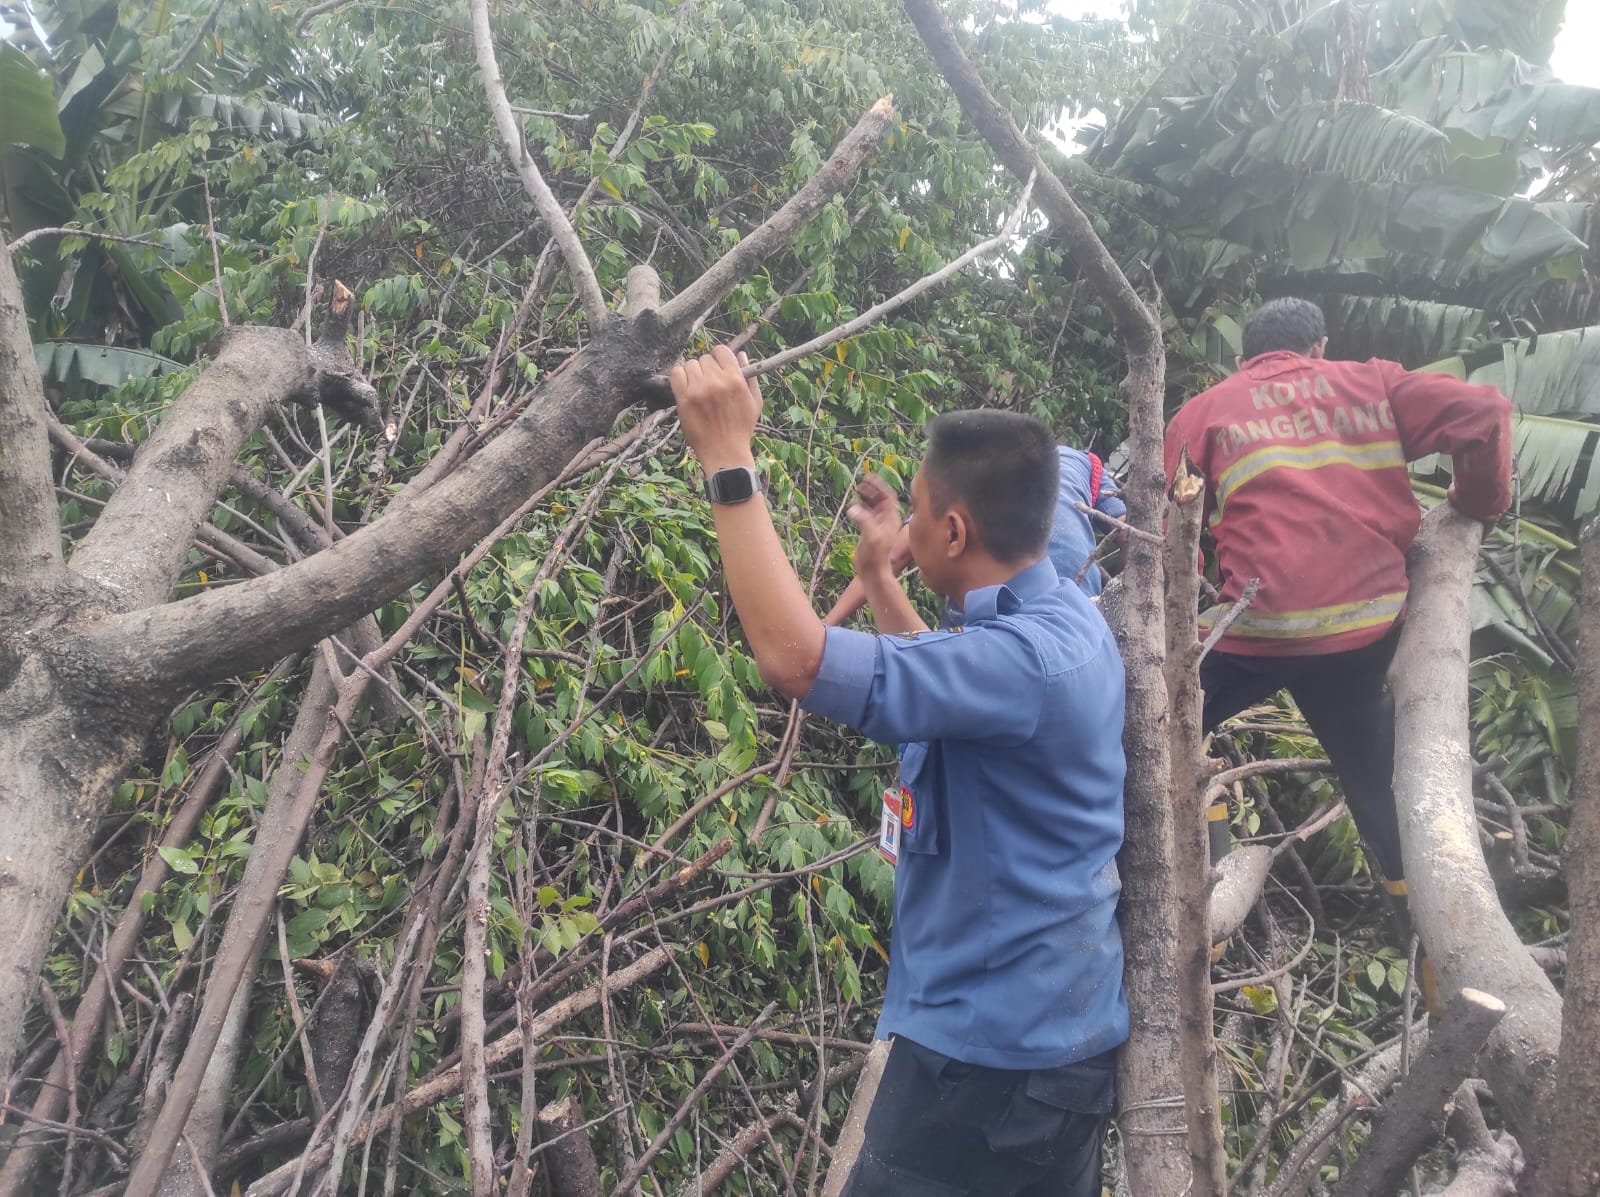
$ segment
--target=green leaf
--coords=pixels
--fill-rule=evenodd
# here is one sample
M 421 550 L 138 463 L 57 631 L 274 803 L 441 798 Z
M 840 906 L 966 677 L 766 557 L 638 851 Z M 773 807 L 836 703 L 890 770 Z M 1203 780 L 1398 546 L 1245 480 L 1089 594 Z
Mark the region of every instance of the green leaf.
M 184 849 L 166 846 L 161 846 L 157 849 L 161 857 L 174 872 L 187 875 L 196 875 L 199 871 L 199 865 L 190 852 Z
M 5 142 L 33 146 L 56 158 L 65 155 L 66 145 L 50 80 L 20 49 L 8 42 L 0 44 L 0 113 L 4 113 Z
M 1374 990 L 1381 990 L 1387 979 L 1388 972 L 1385 964 L 1382 960 L 1373 959 L 1368 962 L 1366 969 L 1366 975 Z

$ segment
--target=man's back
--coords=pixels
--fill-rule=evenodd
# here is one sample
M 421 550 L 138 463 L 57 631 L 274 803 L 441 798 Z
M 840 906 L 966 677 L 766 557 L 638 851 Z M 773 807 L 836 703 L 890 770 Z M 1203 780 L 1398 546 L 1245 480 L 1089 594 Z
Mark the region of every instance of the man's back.
M 1090 600 L 1041 560 L 1006 584 L 969 593 L 964 609 L 966 627 L 902 638 L 830 628 L 827 655 L 806 709 L 857 726 L 876 740 L 903 743 L 896 798 L 903 822 L 891 851 L 897 858 L 891 971 L 879 1035 L 899 1034 L 956 1059 L 993 1068 L 1021 1069 L 1064 1065 L 1116 1047 L 1126 1036 L 1120 939 L 1114 915 L 1119 885 L 1114 859 L 1121 843 L 1123 669 L 1109 630 Z
M 1234 376 L 1196 397 L 1172 419 L 1165 441 L 1169 477 L 1184 450 L 1207 483 L 1207 522 L 1216 544 L 1224 605 L 1236 600 L 1251 577 L 1262 580 L 1258 594 L 1218 647 L 1242 655 L 1308 655 L 1351 650 L 1376 641 L 1403 611 L 1407 590 L 1404 556 L 1421 520 L 1405 463 L 1435 451 L 1458 455 L 1458 487 L 1487 512 L 1503 509 L 1508 476 L 1500 467 L 1509 439 L 1509 403 L 1492 388 L 1469 386 L 1446 375 L 1408 372 L 1392 361 L 1338 362 L 1291 352 L 1271 352 L 1251 359 Z

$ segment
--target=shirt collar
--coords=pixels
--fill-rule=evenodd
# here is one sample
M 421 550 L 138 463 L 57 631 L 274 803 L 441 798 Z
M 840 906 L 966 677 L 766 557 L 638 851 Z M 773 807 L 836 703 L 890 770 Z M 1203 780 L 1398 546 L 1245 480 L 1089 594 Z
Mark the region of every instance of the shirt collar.
M 1048 556 L 1044 556 L 1022 570 L 1005 583 L 983 587 L 967 593 L 960 607 L 950 613 L 969 623 L 976 623 L 996 618 L 999 614 L 1009 614 L 1028 601 L 1054 590 L 1060 586 L 1059 575 Z
M 1305 354 L 1287 350 L 1280 350 L 1260 354 L 1243 362 L 1240 372 L 1259 377 L 1304 366 L 1311 361 Z

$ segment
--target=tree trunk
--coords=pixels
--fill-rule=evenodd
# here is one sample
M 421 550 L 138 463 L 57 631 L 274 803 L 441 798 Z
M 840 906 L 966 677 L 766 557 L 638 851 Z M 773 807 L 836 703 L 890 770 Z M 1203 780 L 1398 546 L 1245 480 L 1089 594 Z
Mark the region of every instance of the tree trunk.
M 1481 1060 L 1482 1070 L 1530 1161 L 1536 1161 L 1549 1146 L 1562 1001 L 1517 936 L 1501 907 L 1482 852 L 1471 788 L 1472 766 L 1468 726 L 1469 596 L 1483 526 L 1442 503 L 1427 515 L 1407 561 L 1411 585 L 1408 614 L 1390 674 L 1396 705 L 1395 791 L 1411 910 L 1422 941 L 1438 973 L 1446 1000 L 1468 987 L 1495 993 L 1510 1011 L 1491 1034 Z
M 1591 523 L 1582 533 L 1582 593 L 1578 675 L 1579 749 L 1576 778 L 1572 790 L 1572 811 L 1564 854 L 1571 918 L 1557 1078 L 1555 1128 L 1551 1156 L 1543 1172 L 1548 1192 L 1569 1197 L 1600 1192 L 1600 523 Z
M 1214 1028 L 1209 916 L 1212 873 L 1209 856 L 1206 792 L 1209 780 L 1202 767 L 1202 702 L 1198 674 L 1200 650 L 1196 626 L 1200 579 L 1193 565 L 1198 555 L 1204 483 L 1184 465 L 1174 478 L 1166 532 L 1166 650 L 1165 683 L 1170 702 L 1169 733 L 1170 798 L 1174 821 L 1173 864 L 1179 900 L 1179 1005 L 1183 1026 L 1180 1052 L 1188 1146 L 1193 1178 L 1191 1192 L 1200 1197 L 1225 1197 L 1226 1159 L 1222 1141 Z
M 1121 599 L 1112 623 L 1123 657 L 1127 679 L 1126 724 L 1125 845 L 1119 861 L 1124 884 L 1118 914 L 1123 932 L 1131 1034 L 1118 1059 L 1122 1125 L 1135 1135 L 1139 1150 L 1126 1153 L 1132 1189 L 1142 1197 L 1178 1197 L 1191 1182 L 1180 1087 L 1171 1067 L 1182 1046 L 1177 1010 L 1177 897 L 1173 876 L 1173 836 L 1167 730 L 1168 697 L 1164 681 L 1163 566 L 1158 542 L 1135 536 L 1128 543 Z M 1165 357 L 1158 316 L 1139 296 L 1068 191 L 991 92 L 963 50 L 935 0 L 904 0 L 905 8 L 944 78 L 1001 163 L 1019 180 L 1036 179 L 1034 196 L 1084 277 L 1107 305 L 1127 354 L 1128 370 L 1121 387 L 1129 409 L 1130 468 L 1123 486 L 1132 526 L 1158 537 L 1165 504 L 1162 444 Z

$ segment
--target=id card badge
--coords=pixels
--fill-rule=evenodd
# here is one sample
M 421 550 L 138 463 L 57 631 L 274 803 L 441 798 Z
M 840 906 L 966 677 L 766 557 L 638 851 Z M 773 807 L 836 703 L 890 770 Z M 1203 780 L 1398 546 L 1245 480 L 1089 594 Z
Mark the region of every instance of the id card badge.
M 898 791 L 893 789 L 884 791 L 881 829 L 878 847 L 879 854 L 892 865 L 897 865 L 901 839 L 902 824 L 901 811 L 901 797 Z

